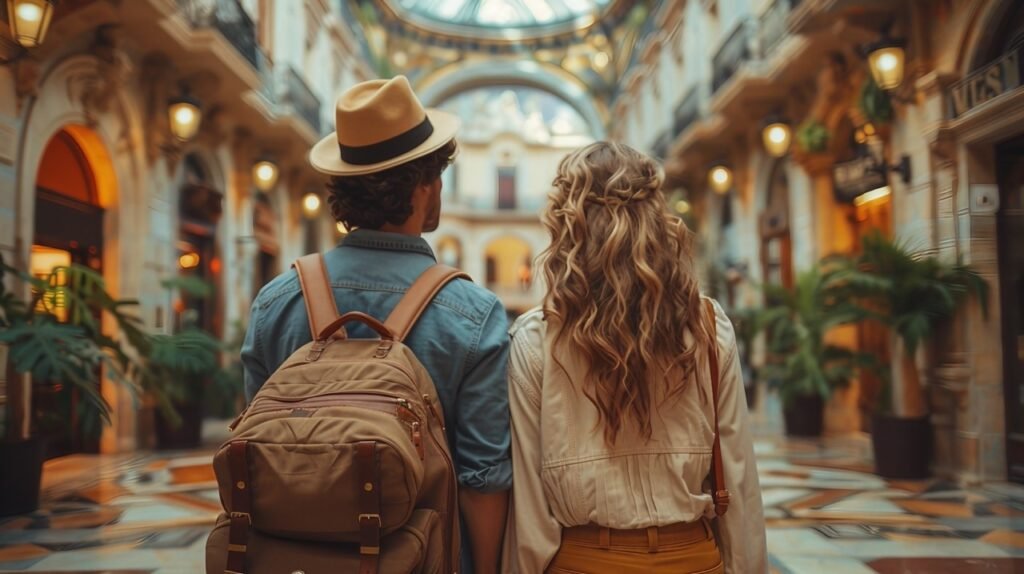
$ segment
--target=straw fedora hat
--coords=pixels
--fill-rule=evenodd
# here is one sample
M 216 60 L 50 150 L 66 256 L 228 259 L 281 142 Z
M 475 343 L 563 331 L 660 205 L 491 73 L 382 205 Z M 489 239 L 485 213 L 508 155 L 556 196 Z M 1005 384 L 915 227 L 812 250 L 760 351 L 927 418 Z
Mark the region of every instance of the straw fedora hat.
M 364 175 L 389 169 L 436 151 L 454 138 L 460 123 L 456 116 L 437 110 L 424 108 L 414 93 L 406 77 L 400 75 L 390 80 L 373 80 L 357 84 L 338 98 L 336 105 L 336 131 L 318 142 L 310 151 L 309 160 L 315 170 L 330 175 Z

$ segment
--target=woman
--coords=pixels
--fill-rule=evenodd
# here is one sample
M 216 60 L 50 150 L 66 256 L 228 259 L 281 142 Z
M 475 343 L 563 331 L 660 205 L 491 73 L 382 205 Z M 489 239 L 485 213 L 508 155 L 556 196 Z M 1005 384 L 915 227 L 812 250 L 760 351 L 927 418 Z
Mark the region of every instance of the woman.
M 541 263 L 548 290 L 543 307 L 524 314 L 511 328 L 510 399 L 513 433 L 514 497 L 505 550 L 505 571 L 522 574 L 559 573 L 764 573 L 767 569 L 762 507 L 733 329 L 719 306 L 701 298 L 690 258 L 690 233 L 681 222 L 667 214 L 660 168 L 653 160 L 622 144 L 601 142 L 572 153 L 561 162 L 543 221 L 553 239 Z M 703 484 L 710 473 L 715 432 L 715 393 L 725 486 L 732 500 L 726 515 L 715 518 L 715 503 Z M 721 368 L 718 389 L 711 388 L 712 362 Z

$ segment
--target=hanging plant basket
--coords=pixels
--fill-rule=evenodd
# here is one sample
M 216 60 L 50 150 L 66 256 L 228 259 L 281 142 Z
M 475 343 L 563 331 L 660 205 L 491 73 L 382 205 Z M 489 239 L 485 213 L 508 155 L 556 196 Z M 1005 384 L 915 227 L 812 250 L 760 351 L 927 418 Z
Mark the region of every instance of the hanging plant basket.
M 868 74 L 862 86 L 859 94 L 858 105 L 863 114 L 871 123 L 878 124 L 887 124 L 891 122 L 894 116 L 894 111 L 890 97 L 877 85 L 872 77 Z
M 796 133 L 797 142 L 801 150 L 806 153 L 821 153 L 827 151 L 830 137 L 828 129 L 823 123 L 817 120 L 807 120 L 800 125 Z

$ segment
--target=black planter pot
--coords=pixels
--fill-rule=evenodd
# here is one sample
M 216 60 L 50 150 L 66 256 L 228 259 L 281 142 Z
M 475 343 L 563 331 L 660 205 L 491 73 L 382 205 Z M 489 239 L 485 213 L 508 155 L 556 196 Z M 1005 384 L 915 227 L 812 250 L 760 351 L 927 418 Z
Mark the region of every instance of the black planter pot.
M 824 399 L 818 394 L 797 396 L 784 406 L 784 413 L 785 431 L 788 436 L 803 437 L 820 437 L 823 430 L 823 421 Z
M 0 512 L 0 516 L 7 516 L 30 513 L 38 509 L 44 450 L 44 442 L 36 437 L 28 440 L 10 441 L 0 441 Z
M 203 415 L 204 410 L 202 401 L 191 401 L 175 405 L 175 409 L 181 419 L 179 425 L 175 426 L 162 415 L 158 409 L 156 413 L 156 441 L 158 449 L 165 450 L 191 449 L 199 446 L 201 442 L 201 435 Z
M 872 442 L 877 474 L 885 478 L 896 479 L 924 479 L 930 477 L 930 466 L 932 451 L 932 428 L 929 417 L 907 418 L 875 414 L 872 419 Z

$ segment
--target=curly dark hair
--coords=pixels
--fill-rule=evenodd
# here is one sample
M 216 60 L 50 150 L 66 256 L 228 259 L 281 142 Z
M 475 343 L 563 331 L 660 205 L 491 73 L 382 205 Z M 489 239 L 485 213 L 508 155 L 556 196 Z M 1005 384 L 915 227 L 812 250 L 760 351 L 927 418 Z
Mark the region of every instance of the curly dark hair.
M 379 229 L 386 224 L 399 225 L 405 222 L 412 213 L 411 195 L 416 186 L 435 181 L 453 160 L 457 149 L 456 141 L 452 140 L 439 149 L 424 156 L 383 171 L 366 175 L 352 176 L 332 176 L 327 186 L 327 202 L 335 219 L 350 230 L 354 228 Z

